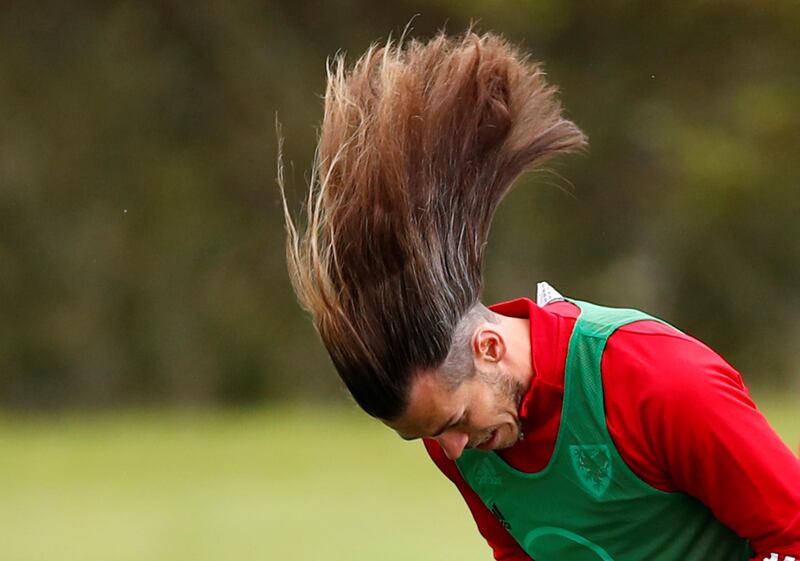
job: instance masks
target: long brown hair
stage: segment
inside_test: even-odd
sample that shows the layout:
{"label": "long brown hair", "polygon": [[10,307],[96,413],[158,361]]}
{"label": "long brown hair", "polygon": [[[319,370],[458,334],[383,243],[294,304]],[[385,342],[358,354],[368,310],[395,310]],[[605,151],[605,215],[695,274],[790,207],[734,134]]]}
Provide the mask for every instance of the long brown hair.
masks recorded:
{"label": "long brown hair", "polygon": [[[562,116],[555,88],[547,84],[541,67],[497,35],[468,32],[454,38],[441,33],[429,40],[374,45],[348,69],[341,54],[329,64],[325,108],[307,202],[305,229],[297,229],[283,196],[286,223],[288,268],[298,299],[309,312],[337,370],[357,403],[369,414],[389,421],[403,413],[410,382],[417,369],[438,368],[447,356],[459,321],[477,304],[481,290],[484,251],[495,209],[516,178],[556,154],[575,150],[585,145],[583,132]],[[278,177],[283,195],[282,170]]]}

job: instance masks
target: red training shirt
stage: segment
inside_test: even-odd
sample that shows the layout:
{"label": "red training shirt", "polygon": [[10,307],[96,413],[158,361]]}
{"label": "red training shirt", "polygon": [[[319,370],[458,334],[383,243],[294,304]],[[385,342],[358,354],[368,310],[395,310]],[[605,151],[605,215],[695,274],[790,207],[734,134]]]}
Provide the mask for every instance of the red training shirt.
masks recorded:
{"label": "red training shirt", "polygon": [[[800,561],[800,462],[768,424],[751,399],[739,373],[703,343],[660,322],[642,321],[620,327],[608,340],[601,364],[607,424],[611,437],[624,461],[641,480],[662,491],[683,491],[704,503],[722,523],[750,541],[757,554],[750,561]],[[519,411],[525,438],[510,448],[496,452],[510,465],[523,472],[538,472],[547,465],[555,444],[560,423],[565,365],[569,341],[579,310],[575,305],[561,300],[542,307],[524,298],[490,306],[494,312],[507,316],[530,319],[533,379]],[[497,561],[531,561],[528,556],[465,482],[453,461],[449,460],[434,439],[424,439],[426,449],[440,470],[455,483],[468,505],[480,531],[490,545]]]}

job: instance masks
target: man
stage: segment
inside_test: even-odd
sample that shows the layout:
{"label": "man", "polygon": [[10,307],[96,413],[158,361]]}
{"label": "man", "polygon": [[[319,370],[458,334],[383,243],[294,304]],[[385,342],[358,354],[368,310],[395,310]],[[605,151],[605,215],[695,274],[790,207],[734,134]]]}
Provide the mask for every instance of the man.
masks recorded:
{"label": "man", "polygon": [[663,560],[800,560],[800,465],[753,405],[738,373],[702,343],[641,312],[606,308],[564,298],[544,284],[536,301],[521,299],[486,308],[480,301],[483,255],[495,209],[516,178],[555,155],[583,148],[585,135],[566,119],[541,69],[496,35],[466,34],[455,39],[441,34],[429,41],[370,48],[349,71],[340,56],[329,72],[324,114],[308,205],[308,227],[298,233],[286,207],[289,270],[300,302],[307,308],[341,378],[358,404],[407,439],[423,438],[431,458],[459,488],[498,561]]}

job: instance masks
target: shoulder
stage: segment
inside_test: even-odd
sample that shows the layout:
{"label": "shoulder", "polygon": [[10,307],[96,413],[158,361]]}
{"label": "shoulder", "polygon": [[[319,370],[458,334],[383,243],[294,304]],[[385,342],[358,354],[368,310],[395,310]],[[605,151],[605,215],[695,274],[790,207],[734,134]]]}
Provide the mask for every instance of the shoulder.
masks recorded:
{"label": "shoulder", "polygon": [[602,361],[602,371],[606,417],[609,431],[623,456],[638,475],[651,484],[665,491],[675,490],[681,486],[675,478],[676,463],[689,464],[693,460],[686,454],[689,441],[693,438],[712,435],[724,424],[733,424],[753,410],[754,406],[738,372],[717,353],[698,339],[658,321],[638,321],[622,327],[609,337]]}
{"label": "shoulder", "polygon": [[741,376],[725,359],[703,342],[671,326],[658,321],[645,320],[631,323],[620,328],[609,338],[603,358],[604,378],[608,376],[620,382],[627,382],[643,391],[654,391],[662,399],[685,396],[694,392],[702,392],[727,386],[745,389]]}

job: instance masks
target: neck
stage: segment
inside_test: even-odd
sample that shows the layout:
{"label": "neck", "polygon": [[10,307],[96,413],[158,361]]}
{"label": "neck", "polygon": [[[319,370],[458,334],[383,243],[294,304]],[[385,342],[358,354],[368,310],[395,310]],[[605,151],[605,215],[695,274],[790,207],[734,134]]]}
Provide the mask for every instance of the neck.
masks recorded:
{"label": "neck", "polygon": [[530,319],[524,318],[503,317],[502,323],[507,339],[507,352],[506,359],[509,373],[527,390],[534,376],[531,352],[531,332]]}

